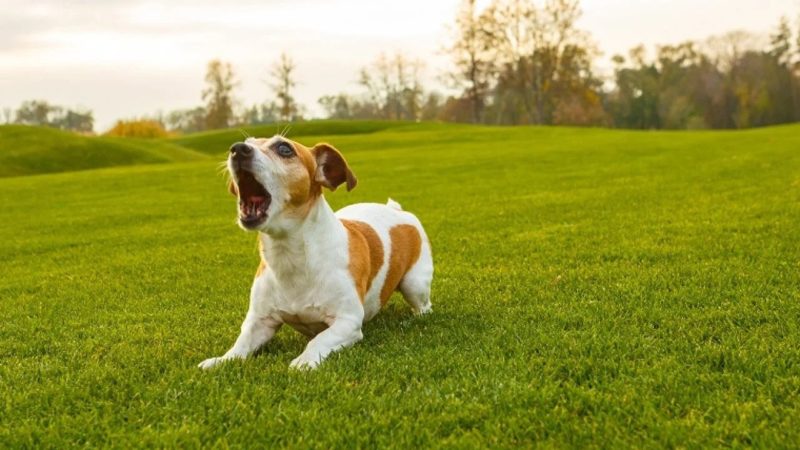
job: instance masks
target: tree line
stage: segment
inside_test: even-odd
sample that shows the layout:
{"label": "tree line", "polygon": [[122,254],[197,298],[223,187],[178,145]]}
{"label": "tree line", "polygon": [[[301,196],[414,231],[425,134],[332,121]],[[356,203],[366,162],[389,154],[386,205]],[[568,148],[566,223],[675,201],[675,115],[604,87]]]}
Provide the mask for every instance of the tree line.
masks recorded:
{"label": "tree line", "polygon": [[452,40],[447,48],[454,69],[446,76],[459,93],[446,99],[436,116],[439,120],[492,124],[588,125],[643,129],[742,128],[800,121],[800,24],[795,32],[784,17],[765,43],[757,36],[742,32],[734,32],[702,42],[691,42],[657,47],[654,57],[648,57],[644,46],[635,47],[625,56],[615,54],[613,76],[600,76],[593,69],[599,54],[588,33],[576,27],[581,14],[579,0],[547,0],[540,6],[530,0],[495,0],[485,9],[477,11],[474,0],[464,0],[456,17]]}
{"label": "tree line", "polygon": [[[441,78],[451,94],[446,95],[423,86],[424,62],[401,53],[383,54],[357,72],[358,93],[341,92],[323,96],[317,101],[328,119],[432,120],[503,125],[528,124],[594,126],[642,129],[744,128],[800,121],[800,19],[796,30],[785,17],[767,39],[744,32],[733,32],[704,41],[658,46],[651,57],[643,46],[634,47],[625,55],[614,55],[609,74],[595,71],[600,53],[589,34],[577,26],[582,13],[579,0],[494,0],[486,7],[478,10],[474,0],[462,0],[454,20],[450,38],[443,50],[451,58],[451,67]],[[270,67],[268,86],[271,100],[249,105],[238,103],[235,93],[240,84],[230,63],[214,60],[207,65],[201,105],[133,120],[119,121],[109,133],[117,135],[160,136],[172,132],[186,133],[227,127],[303,120],[307,110],[293,97],[297,86],[295,62],[285,52]],[[5,121],[48,126],[90,132],[94,123],[90,111],[75,111],[37,101],[25,102],[14,114],[5,109]]]}
{"label": "tree line", "polygon": [[[613,73],[601,74],[595,70],[600,53],[589,34],[577,26],[582,13],[579,0],[495,0],[479,11],[474,0],[463,0],[455,18],[451,38],[444,50],[451,59],[451,70],[443,75],[445,84],[457,94],[445,95],[425,87],[422,81],[423,63],[399,53],[379,56],[373,63],[359,70],[357,77],[362,92],[331,94],[318,99],[327,119],[433,120],[504,125],[527,124],[593,126],[641,129],[745,128],[800,121],[800,19],[795,31],[785,17],[767,39],[744,32],[733,32],[703,41],[657,46],[651,57],[642,45],[632,48],[627,55],[613,55]],[[282,85],[288,93],[294,86],[290,70]]]}
{"label": "tree line", "polygon": [[92,133],[94,125],[93,112],[83,109],[71,109],[61,106],[51,104],[43,100],[31,100],[25,101],[15,110],[8,108],[3,109],[3,116],[4,122],[8,124],[12,123],[30,125],[44,126],[83,133]]}

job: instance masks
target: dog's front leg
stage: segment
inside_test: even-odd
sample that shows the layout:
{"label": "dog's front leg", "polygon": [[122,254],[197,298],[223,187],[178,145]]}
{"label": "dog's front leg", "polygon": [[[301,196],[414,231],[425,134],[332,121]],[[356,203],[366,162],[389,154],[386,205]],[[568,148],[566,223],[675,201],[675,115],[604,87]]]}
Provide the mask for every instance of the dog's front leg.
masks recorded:
{"label": "dog's front leg", "polygon": [[197,366],[203,369],[209,369],[227,360],[234,359],[243,359],[250,355],[257,350],[271,339],[280,327],[281,323],[269,317],[258,317],[251,309],[248,313],[241,327],[241,332],[234,345],[223,356],[206,359]]}
{"label": "dog's front leg", "polygon": [[342,348],[352,345],[361,340],[363,336],[361,329],[363,320],[363,317],[351,316],[343,316],[336,318],[328,328],[309,341],[304,352],[291,362],[290,367],[297,369],[314,369],[331,353]]}

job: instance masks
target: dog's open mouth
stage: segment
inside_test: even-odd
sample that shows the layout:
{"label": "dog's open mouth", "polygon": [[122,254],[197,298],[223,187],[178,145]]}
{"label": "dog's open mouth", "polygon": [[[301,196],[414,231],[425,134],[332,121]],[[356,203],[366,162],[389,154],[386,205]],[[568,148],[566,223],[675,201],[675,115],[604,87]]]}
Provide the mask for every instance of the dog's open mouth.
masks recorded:
{"label": "dog's open mouth", "polygon": [[267,191],[262,184],[257,181],[251,172],[244,170],[237,170],[237,185],[239,197],[239,217],[241,224],[247,228],[253,228],[263,223],[267,217],[267,211],[271,202],[271,196]]}

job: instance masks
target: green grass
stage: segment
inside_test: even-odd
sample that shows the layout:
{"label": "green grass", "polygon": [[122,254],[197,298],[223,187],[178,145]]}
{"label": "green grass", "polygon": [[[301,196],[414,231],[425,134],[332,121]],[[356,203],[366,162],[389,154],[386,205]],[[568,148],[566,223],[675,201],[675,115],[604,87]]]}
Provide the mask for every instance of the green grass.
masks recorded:
{"label": "green grass", "polygon": [[634,132],[557,128],[493,128],[435,125],[407,126],[368,133],[323,136],[345,153],[360,181],[357,190],[327,196],[334,207],[393,197],[421,218],[433,243],[436,269],[433,292],[434,314],[416,319],[398,296],[365,330],[364,341],[331,357],[314,373],[295,373],[286,367],[302,350],[306,339],[287,327],[257,357],[203,373],[194,367],[203,359],[223,353],[236,337],[258,258],[254,236],[234,227],[235,206],[214,161],[129,167],[0,179],[0,448],[91,446],[365,448],[388,447],[732,447],[797,448],[800,439],[800,125],[741,132]]}
{"label": "green grass", "polygon": [[170,142],[139,139],[126,139],[107,137],[88,137],[49,128],[14,125],[0,125],[0,177],[92,169],[103,167],[171,162],[207,160],[208,156]]}

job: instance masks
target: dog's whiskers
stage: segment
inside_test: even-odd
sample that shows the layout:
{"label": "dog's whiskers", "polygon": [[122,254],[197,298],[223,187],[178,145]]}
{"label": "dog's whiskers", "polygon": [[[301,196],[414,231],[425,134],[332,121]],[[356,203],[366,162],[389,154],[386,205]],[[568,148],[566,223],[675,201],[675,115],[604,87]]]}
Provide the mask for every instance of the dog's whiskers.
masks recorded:
{"label": "dog's whiskers", "polygon": [[278,134],[282,137],[286,138],[290,130],[292,125],[289,123],[287,123],[283,130]]}
{"label": "dog's whiskers", "polygon": [[224,175],[228,174],[228,172],[227,161],[221,161],[217,166],[218,175]]}

